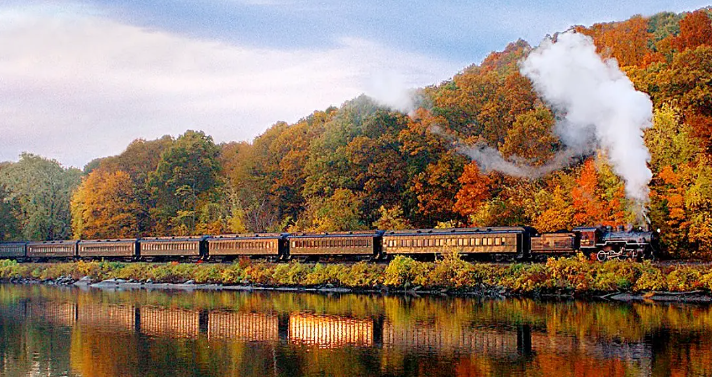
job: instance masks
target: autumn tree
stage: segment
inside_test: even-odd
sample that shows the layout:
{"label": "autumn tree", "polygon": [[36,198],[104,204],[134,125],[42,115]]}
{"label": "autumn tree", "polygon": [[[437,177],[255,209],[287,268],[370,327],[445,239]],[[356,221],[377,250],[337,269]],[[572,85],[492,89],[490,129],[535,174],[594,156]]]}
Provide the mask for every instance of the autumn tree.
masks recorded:
{"label": "autumn tree", "polygon": [[575,226],[582,225],[600,225],[605,223],[607,217],[605,205],[602,201],[599,195],[598,178],[594,159],[588,159],[581,168],[580,173],[576,181],[576,185],[573,189],[571,194],[572,198],[572,203],[574,211],[573,220]]}
{"label": "autumn tree", "polygon": [[681,51],[688,49],[693,49],[702,45],[712,46],[712,19],[706,10],[701,9],[686,15],[679,23],[679,33],[675,38],[673,43],[674,47]]}
{"label": "autumn tree", "polygon": [[614,57],[620,66],[632,66],[639,65],[648,52],[648,47],[651,36],[649,32],[649,26],[648,19],[637,14],[626,21],[610,23],[596,24],[589,28],[579,27],[576,30],[592,37],[597,47],[597,51],[602,57],[607,58]]}
{"label": "autumn tree", "polygon": [[[493,182],[487,175],[481,173],[480,169],[476,163],[471,163],[466,165],[462,174],[458,179],[462,186],[456,196],[456,201],[454,209],[463,216],[467,217],[475,214],[480,211],[481,206],[492,197],[491,186]],[[482,224],[472,224],[475,225],[484,225]]]}
{"label": "autumn tree", "polygon": [[151,195],[150,188],[147,183],[149,174],[155,171],[161,158],[163,151],[174,143],[174,139],[168,135],[155,140],[149,140],[137,139],[130,143],[121,154],[92,161],[85,166],[84,170],[87,175],[96,170],[102,170],[107,173],[124,172],[128,174],[131,179],[131,189],[133,193],[130,206],[138,210],[136,216],[138,235],[145,236],[154,234],[155,222],[149,210],[156,206]]}
{"label": "autumn tree", "polygon": [[139,234],[138,219],[140,212],[139,204],[135,199],[135,195],[133,183],[128,173],[121,171],[109,172],[99,169],[91,172],[83,181],[72,197],[71,205],[72,209],[72,226],[74,237],[86,239],[135,237]]}
{"label": "autumn tree", "polygon": [[409,222],[403,215],[403,211],[401,207],[396,205],[396,206],[389,208],[382,206],[379,209],[380,217],[372,224],[374,228],[382,230],[399,230],[412,228],[412,226]]}
{"label": "autumn tree", "polygon": [[653,157],[651,165],[654,174],[651,196],[651,218],[654,224],[662,229],[662,238],[672,255],[685,256],[696,251],[708,257],[712,251],[712,238],[710,232],[712,221],[709,214],[712,207],[712,166],[709,158],[702,151],[698,142],[689,136],[693,133],[693,128],[683,122],[680,112],[674,106],[666,105],[655,112],[653,128],[646,132],[645,139]]}
{"label": "autumn tree", "polygon": [[515,156],[525,159],[527,164],[536,166],[543,165],[551,159],[559,147],[559,141],[552,131],[555,121],[553,114],[548,108],[541,107],[526,112],[517,116],[515,121],[509,129],[503,143],[499,149],[503,156],[508,157]]}
{"label": "autumn tree", "polygon": [[307,207],[303,216],[295,226],[297,231],[301,229],[316,232],[337,231],[360,230],[369,228],[360,220],[362,216],[360,209],[362,205],[362,198],[350,190],[341,188],[335,190],[331,196],[325,198],[321,197],[313,197],[307,203]]}
{"label": "autumn tree", "polygon": [[560,184],[556,184],[551,192],[548,190],[541,190],[533,195],[533,204],[538,207],[539,211],[533,215],[531,224],[540,232],[553,232],[561,230],[570,230],[574,222],[574,209],[572,205],[573,200],[571,193],[566,186]]}

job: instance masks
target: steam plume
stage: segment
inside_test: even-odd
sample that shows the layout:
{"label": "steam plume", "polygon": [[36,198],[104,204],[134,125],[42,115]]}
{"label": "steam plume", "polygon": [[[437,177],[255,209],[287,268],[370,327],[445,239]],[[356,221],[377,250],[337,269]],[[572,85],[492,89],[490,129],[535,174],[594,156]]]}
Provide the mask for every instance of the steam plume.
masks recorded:
{"label": "steam plume", "polygon": [[578,157],[587,155],[597,148],[605,150],[614,171],[625,183],[626,195],[635,205],[635,210],[641,219],[644,215],[649,193],[648,187],[652,174],[647,166],[650,156],[643,140],[643,130],[651,126],[652,116],[652,103],[646,94],[636,91],[632,83],[619,68],[615,59],[602,60],[596,52],[592,39],[585,35],[571,31],[559,35],[555,41],[547,37],[520,65],[520,72],[532,81],[535,89],[542,98],[549,103],[559,118],[554,130],[565,148],[547,164],[541,167],[533,167],[503,158],[498,151],[488,147],[460,147],[462,151],[472,158],[485,170],[497,170],[511,175],[535,178],[572,163]]}

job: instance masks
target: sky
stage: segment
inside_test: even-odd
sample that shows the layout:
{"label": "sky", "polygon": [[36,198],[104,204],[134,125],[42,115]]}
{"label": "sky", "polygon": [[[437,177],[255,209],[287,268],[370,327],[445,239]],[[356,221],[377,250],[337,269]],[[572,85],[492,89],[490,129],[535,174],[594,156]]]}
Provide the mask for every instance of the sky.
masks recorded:
{"label": "sky", "polygon": [[217,142],[250,141],[278,121],[293,123],[312,113],[366,94],[395,109],[407,110],[409,90],[445,81],[469,65],[480,63],[485,56],[520,38],[535,46],[548,34],[566,30],[571,26],[625,20],[636,14],[647,16],[663,11],[684,12],[711,5],[700,1],[641,0],[621,1],[478,1],[372,0],[351,1],[275,0],[93,0],[77,1],[49,0],[3,0],[0,4],[0,161],[16,161],[22,152],[34,153],[80,169],[92,159],[121,153],[132,140],[139,138],[150,140],[168,134],[176,137],[189,129],[202,130]]}

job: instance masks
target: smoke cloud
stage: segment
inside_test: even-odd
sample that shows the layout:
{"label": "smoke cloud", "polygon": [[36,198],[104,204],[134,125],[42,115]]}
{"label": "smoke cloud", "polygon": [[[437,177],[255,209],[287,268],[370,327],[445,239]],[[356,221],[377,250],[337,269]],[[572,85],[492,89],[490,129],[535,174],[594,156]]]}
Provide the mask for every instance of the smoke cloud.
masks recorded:
{"label": "smoke cloud", "polygon": [[531,80],[537,93],[551,106],[559,119],[554,128],[563,145],[562,151],[543,167],[531,167],[516,158],[509,160],[503,158],[497,150],[484,146],[461,146],[460,150],[474,159],[483,170],[495,170],[515,176],[536,178],[568,165],[598,149],[605,151],[614,171],[625,183],[626,195],[635,205],[639,217],[644,217],[649,191],[647,187],[653,175],[647,166],[650,156],[643,139],[643,130],[652,126],[652,103],[646,94],[636,91],[632,83],[620,69],[615,59],[600,59],[591,37],[571,31],[559,35],[555,39],[547,38],[520,63],[520,72]]}

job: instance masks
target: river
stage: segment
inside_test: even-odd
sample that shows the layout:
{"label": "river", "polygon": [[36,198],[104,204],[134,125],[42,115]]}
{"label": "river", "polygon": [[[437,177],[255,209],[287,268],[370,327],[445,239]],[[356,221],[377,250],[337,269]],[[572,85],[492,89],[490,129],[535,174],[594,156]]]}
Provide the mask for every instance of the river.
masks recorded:
{"label": "river", "polygon": [[201,291],[113,291],[39,285],[0,285],[0,376],[434,376],[587,376],[712,375],[712,306],[641,303],[632,304],[572,301],[540,301],[528,299],[488,300],[446,297],[415,297],[347,294],[333,295],[302,293]]}

